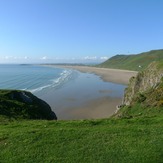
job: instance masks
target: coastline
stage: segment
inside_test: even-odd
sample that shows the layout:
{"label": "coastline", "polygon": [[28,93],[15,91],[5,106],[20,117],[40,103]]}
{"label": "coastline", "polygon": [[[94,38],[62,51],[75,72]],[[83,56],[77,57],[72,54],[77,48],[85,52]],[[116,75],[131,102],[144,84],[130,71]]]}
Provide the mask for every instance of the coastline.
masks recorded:
{"label": "coastline", "polygon": [[61,65],[62,66],[58,65],[47,65],[51,67],[52,67],[56,68],[55,67],[59,68],[72,69],[77,70],[84,73],[93,73],[101,77],[104,81],[109,82],[120,84],[122,84],[127,85],[129,81],[129,79],[133,76],[137,76],[135,75],[139,72],[135,71],[123,70],[117,69],[101,68],[86,66],[77,66],[73,65],[75,66]]}
{"label": "coastline", "polygon": [[[56,109],[54,103],[53,105],[53,99],[50,97],[54,97],[54,92],[46,96],[47,99],[49,99],[48,103],[50,103],[53,109],[54,108],[55,108],[53,111],[57,114],[58,119],[63,120],[67,120],[88,119],[93,119],[108,118],[114,114],[116,110],[116,106],[121,104],[122,102],[123,97],[112,97],[107,94],[111,93],[113,92],[108,92],[111,90],[106,89],[104,90],[99,90],[99,94],[100,93],[104,95],[101,97],[86,101],[79,106],[73,106],[73,107],[64,105],[66,106],[65,107],[59,108]],[[130,77],[134,76],[138,73],[134,71],[120,70],[114,69],[100,68],[84,66],[68,66],[44,65],[46,66],[54,68],[59,68],[76,70],[82,73],[87,73],[94,74],[100,77],[103,81],[108,82],[114,83],[122,85],[127,85],[129,81]],[[71,102],[75,102],[76,100],[74,96],[71,97],[71,96],[66,99],[63,99],[62,103],[64,103],[64,100],[66,100]]]}

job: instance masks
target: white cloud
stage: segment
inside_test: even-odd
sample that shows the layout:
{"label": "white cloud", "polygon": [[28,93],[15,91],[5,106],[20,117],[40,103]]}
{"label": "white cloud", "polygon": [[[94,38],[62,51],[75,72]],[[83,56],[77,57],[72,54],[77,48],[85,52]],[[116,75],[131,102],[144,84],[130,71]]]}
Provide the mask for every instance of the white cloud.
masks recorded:
{"label": "white cloud", "polygon": [[101,60],[107,60],[109,58],[107,57],[100,57]]}
{"label": "white cloud", "polygon": [[9,60],[9,59],[13,59],[15,57],[11,56],[4,56],[4,59]]}
{"label": "white cloud", "polygon": [[96,60],[98,58],[95,56],[91,56],[93,57],[87,56],[82,59],[87,60]]}
{"label": "white cloud", "polygon": [[40,59],[45,60],[47,59],[47,56],[45,56]]}
{"label": "white cloud", "polygon": [[26,56],[25,57],[11,56],[6,56],[2,57],[2,59],[7,60],[25,60],[30,58]]}
{"label": "white cloud", "polygon": [[25,60],[29,58],[27,57],[26,55],[24,58]]}

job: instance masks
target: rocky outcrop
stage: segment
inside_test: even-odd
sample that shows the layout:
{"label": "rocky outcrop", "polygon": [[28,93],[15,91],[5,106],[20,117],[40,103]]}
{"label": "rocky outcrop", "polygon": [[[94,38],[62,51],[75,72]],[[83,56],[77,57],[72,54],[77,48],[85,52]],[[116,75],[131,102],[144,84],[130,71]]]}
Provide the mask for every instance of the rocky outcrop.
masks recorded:
{"label": "rocky outcrop", "polygon": [[135,102],[139,100],[139,102],[145,101],[146,99],[150,97],[151,92],[152,94],[152,90],[154,91],[158,89],[159,86],[160,88],[160,84],[162,81],[163,74],[163,70],[161,67],[160,63],[156,62],[152,62],[144,71],[138,73],[136,77],[132,77],[130,80],[129,84],[125,91],[123,103],[125,105],[130,105]]}
{"label": "rocky outcrop", "polygon": [[38,98],[31,93],[26,91],[22,91],[12,90],[14,91],[8,90],[0,90],[0,114],[11,118],[33,119],[43,119],[52,120],[56,120],[57,118],[56,114],[52,111],[49,105],[44,101]]}

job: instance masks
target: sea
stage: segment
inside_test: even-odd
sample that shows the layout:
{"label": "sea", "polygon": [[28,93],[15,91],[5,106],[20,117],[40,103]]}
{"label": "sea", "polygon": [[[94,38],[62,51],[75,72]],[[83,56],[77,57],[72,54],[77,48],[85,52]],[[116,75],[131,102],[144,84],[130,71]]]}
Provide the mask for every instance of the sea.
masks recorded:
{"label": "sea", "polygon": [[23,65],[0,65],[0,89],[15,89],[26,90],[31,92],[35,94],[39,93],[39,92],[47,90],[47,91],[52,88],[57,88],[67,81],[71,78],[72,71],[71,70],[67,70],[56,68],[51,68],[43,66],[35,65],[25,65],[21,64]]}
{"label": "sea", "polygon": [[55,67],[39,65],[17,64],[0,64],[0,89],[8,89],[13,90],[13,89],[29,91],[38,97],[44,100],[51,106],[52,110],[56,112],[60,109],[80,106],[88,101],[103,97],[109,97],[122,98],[124,93],[125,85],[108,82],[103,81],[100,77],[94,74],[88,73],[84,73],[71,69],[67,69]]}

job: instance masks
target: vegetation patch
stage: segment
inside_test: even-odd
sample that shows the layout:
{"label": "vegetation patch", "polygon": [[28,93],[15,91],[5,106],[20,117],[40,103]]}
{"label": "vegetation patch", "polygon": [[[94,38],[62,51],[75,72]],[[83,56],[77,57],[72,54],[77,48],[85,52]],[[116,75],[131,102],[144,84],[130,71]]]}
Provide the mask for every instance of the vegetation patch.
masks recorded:
{"label": "vegetation patch", "polygon": [[47,119],[51,120],[53,119],[57,119],[57,118],[54,112],[53,113],[50,107],[47,103],[33,95],[32,93],[24,91],[12,90],[0,90],[0,115],[4,117],[6,117],[10,119]]}

